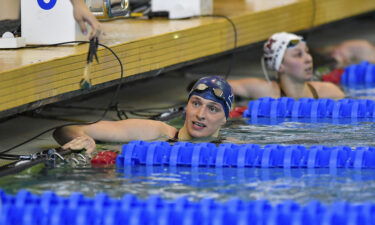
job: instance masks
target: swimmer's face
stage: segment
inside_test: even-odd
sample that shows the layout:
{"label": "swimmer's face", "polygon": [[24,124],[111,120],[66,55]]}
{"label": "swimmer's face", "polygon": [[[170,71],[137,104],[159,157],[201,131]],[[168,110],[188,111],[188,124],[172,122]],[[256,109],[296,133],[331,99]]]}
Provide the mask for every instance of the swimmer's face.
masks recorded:
{"label": "swimmer's face", "polygon": [[293,80],[302,81],[302,82],[307,81],[311,79],[313,75],[313,61],[305,42],[301,41],[295,46],[287,48],[281,65],[279,71],[282,74],[286,74],[290,76]]}
{"label": "swimmer's face", "polygon": [[226,120],[225,113],[222,105],[212,100],[208,100],[199,96],[193,95],[190,98],[186,108],[186,117],[184,125],[191,137],[197,138],[208,137],[217,137],[220,127],[225,124]]}

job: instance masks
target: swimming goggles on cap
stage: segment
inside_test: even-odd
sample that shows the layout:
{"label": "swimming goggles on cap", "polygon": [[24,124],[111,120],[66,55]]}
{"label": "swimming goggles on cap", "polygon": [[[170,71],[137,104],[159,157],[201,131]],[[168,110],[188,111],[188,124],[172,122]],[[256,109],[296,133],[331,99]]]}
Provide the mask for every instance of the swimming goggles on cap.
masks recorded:
{"label": "swimming goggles on cap", "polygon": [[225,103],[227,109],[228,111],[231,107],[231,103],[228,103],[228,101],[229,100],[230,102],[230,99],[226,100],[225,95],[224,91],[220,88],[216,87],[211,87],[204,83],[201,83],[199,84],[191,90],[190,94],[194,92],[194,91],[201,92],[205,91],[210,88],[215,97],[221,100]]}
{"label": "swimming goggles on cap", "polygon": [[191,93],[195,91],[202,91],[200,92],[207,90],[207,89],[211,89],[215,96],[222,100],[226,101],[224,97],[224,93],[222,89],[218,88],[209,87],[209,86],[203,83],[198,84],[194,89],[192,89],[190,93]]}
{"label": "swimming goggles on cap", "polygon": [[298,39],[292,39],[294,40],[290,40],[287,46],[287,48],[295,47],[295,46],[299,44],[302,40]]}

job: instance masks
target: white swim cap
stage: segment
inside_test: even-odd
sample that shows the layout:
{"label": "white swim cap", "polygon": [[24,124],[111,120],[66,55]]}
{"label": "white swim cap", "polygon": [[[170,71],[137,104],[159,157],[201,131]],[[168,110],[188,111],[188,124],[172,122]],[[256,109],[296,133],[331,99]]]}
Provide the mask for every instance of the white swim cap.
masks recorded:
{"label": "white swim cap", "polygon": [[267,66],[270,70],[278,71],[282,62],[284,55],[289,43],[292,41],[298,41],[295,45],[304,39],[302,37],[291,33],[281,32],[280,33],[276,33],[271,36],[264,45],[263,49],[264,53],[263,56]]}

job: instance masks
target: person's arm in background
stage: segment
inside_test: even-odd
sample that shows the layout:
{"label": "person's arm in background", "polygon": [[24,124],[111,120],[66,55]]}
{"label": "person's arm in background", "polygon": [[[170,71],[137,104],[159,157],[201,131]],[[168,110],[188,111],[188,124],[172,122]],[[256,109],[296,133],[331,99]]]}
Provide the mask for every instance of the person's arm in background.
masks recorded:
{"label": "person's arm in background", "polygon": [[272,97],[278,97],[279,93],[279,88],[275,82],[267,82],[266,80],[258,78],[243,78],[245,79],[233,80],[228,80],[228,82],[232,88],[233,94],[240,97],[256,99],[267,96]]}
{"label": "person's arm in background", "polygon": [[367,61],[371,63],[375,63],[375,47],[372,43],[367,40],[361,39],[355,39],[351,40],[346,40],[335,46],[333,48],[330,53],[333,58],[335,58],[338,63],[339,66],[344,67],[353,64],[359,63],[363,61]]}
{"label": "person's arm in background", "polygon": [[100,23],[88,8],[84,1],[85,0],[70,0],[73,6],[74,13],[74,17],[80,27],[82,32],[86,35],[88,31],[87,30],[86,23],[90,24],[91,30],[89,36],[90,40],[95,37],[99,37],[102,32]]}
{"label": "person's arm in background", "polygon": [[15,20],[20,19],[20,0],[0,0],[0,21],[3,20]]}

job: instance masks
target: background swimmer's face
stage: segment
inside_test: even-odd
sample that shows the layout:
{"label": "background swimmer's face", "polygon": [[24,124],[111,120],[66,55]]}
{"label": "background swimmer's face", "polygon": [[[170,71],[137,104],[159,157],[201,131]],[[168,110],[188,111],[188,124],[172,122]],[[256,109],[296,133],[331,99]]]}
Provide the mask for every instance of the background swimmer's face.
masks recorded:
{"label": "background swimmer's face", "polygon": [[311,79],[313,75],[313,61],[305,42],[301,41],[296,46],[287,48],[284,55],[283,61],[279,69],[279,73],[287,75],[291,78],[295,80],[302,81],[307,81]]}
{"label": "background swimmer's face", "polygon": [[224,110],[221,104],[214,101],[208,100],[196,95],[192,95],[187,105],[186,110],[185,126],[188,132],[192,137],[197,138],[215,136],[218,132],[221,126],[225,124],[226,120]]}

